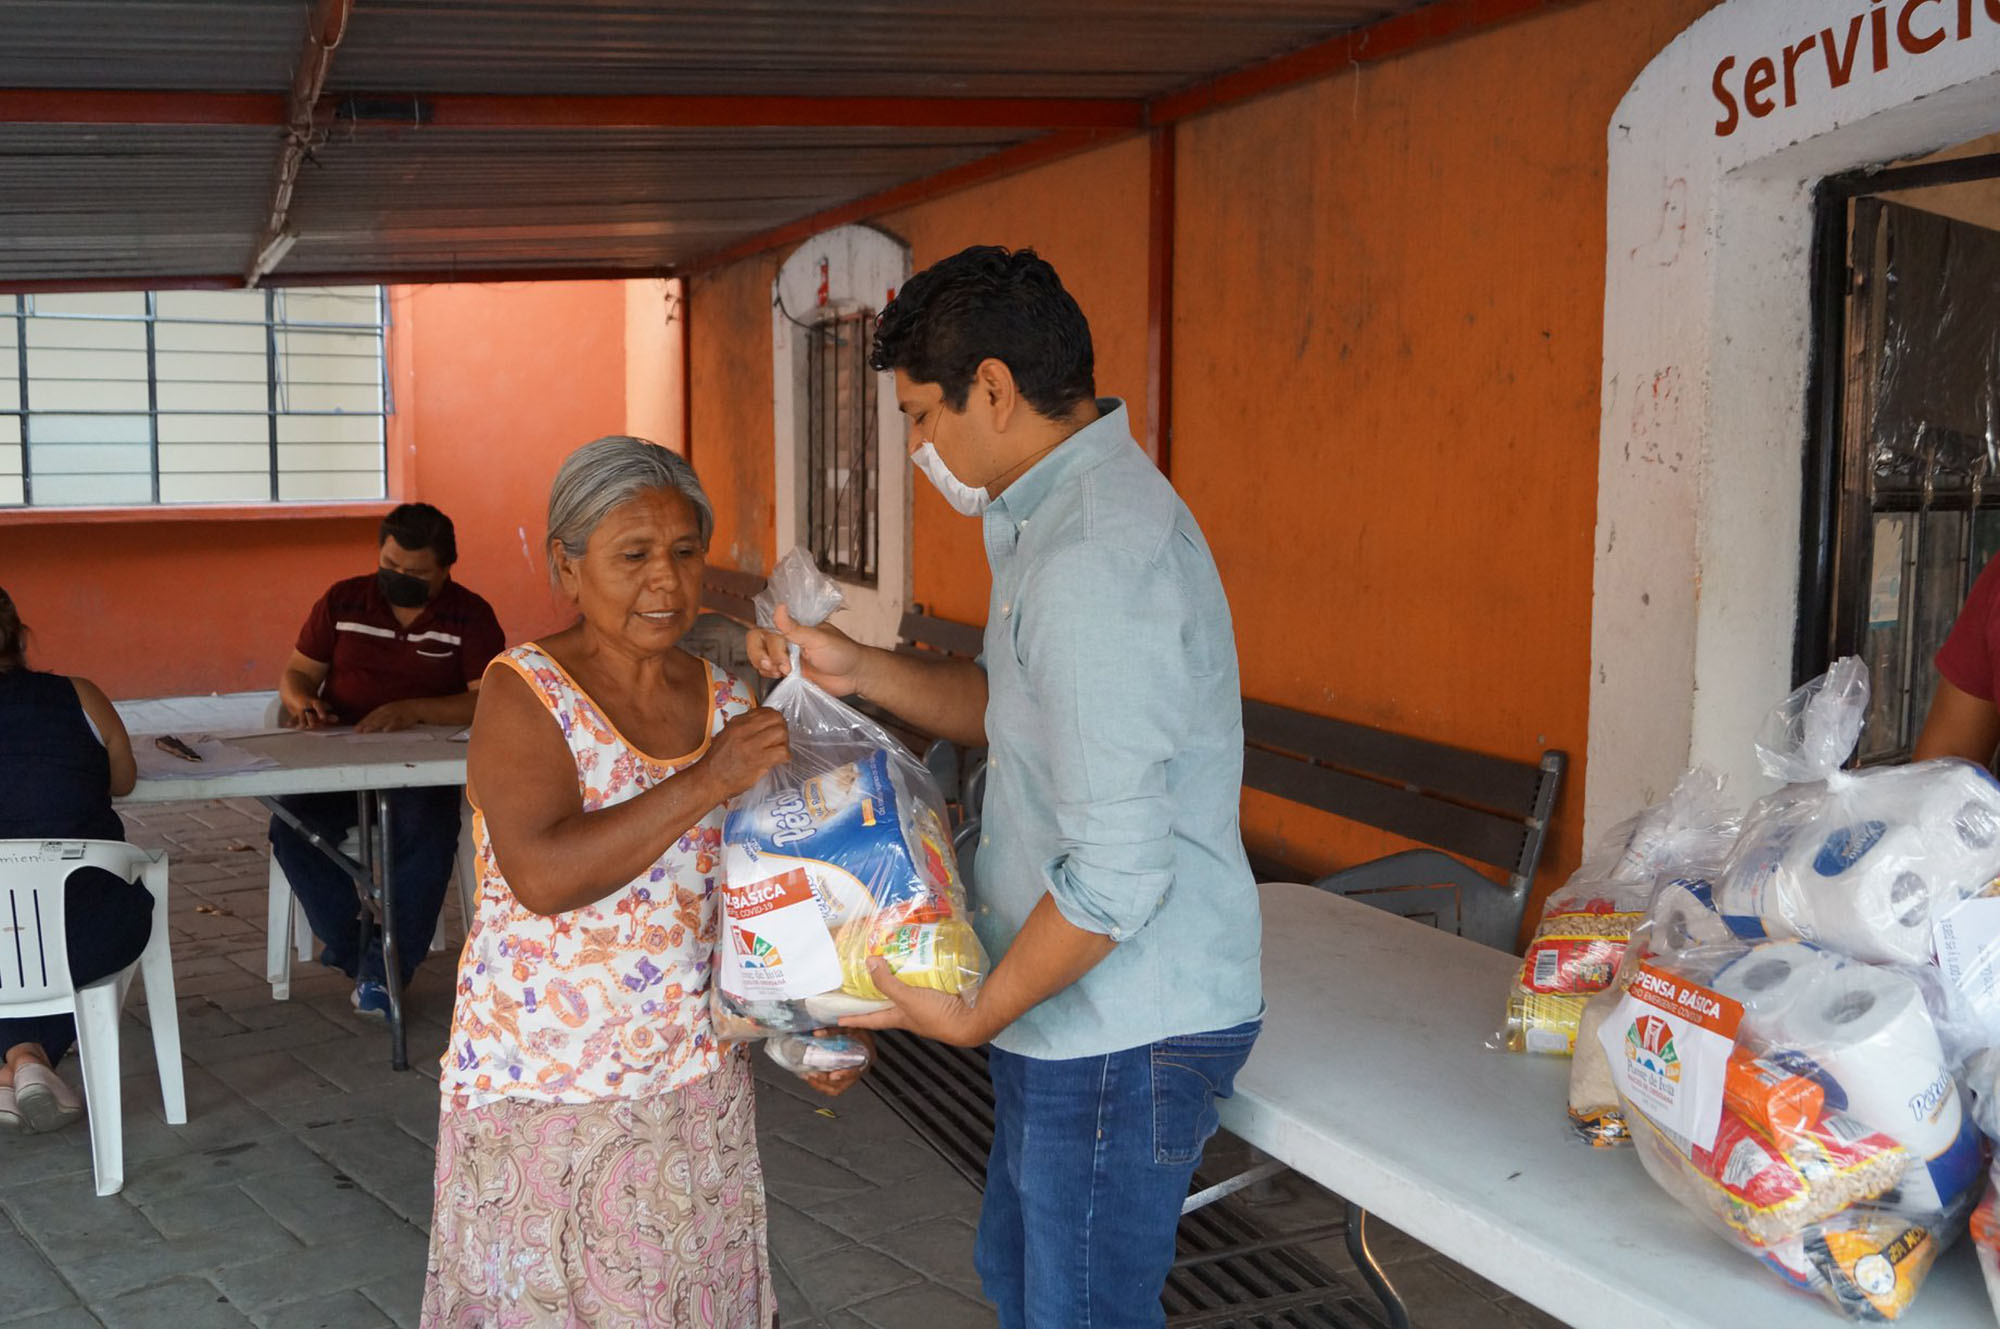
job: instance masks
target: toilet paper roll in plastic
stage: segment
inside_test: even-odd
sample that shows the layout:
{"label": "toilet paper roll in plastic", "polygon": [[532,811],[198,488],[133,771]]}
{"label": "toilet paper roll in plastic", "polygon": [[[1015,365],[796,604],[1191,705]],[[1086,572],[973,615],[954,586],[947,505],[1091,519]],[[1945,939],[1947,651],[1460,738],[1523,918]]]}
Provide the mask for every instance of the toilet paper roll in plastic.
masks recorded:
{"label": "toilet paper roll in plastic", "polygon": [[1957,903],[1957,887],[1945,879],[1931,845],[1933,834],[1918,825],[1871,820],[1841,825],[1794,841],[1761,904],[1766,929],[1774,936],[1797,935],[1868,963],[1930,963],[1932,956],[1932,920],[1942,902]]}
{"label": "toilet paper roll in plastic", "polygon": [[1976,1180],[1981,1166],[1978,1136],[1964,1116],[1958,1085],[1946,1064],[1940,1040],[1917,983],[1901,974],[1860,964],[1810,971],[1811,985],[1777,1018],[1776,1042],[1812,1061],[1839,1091],[1828,1095],[1829,1104],[1845,1099],[1845,1113],[1899,1141],[1917,1161],[1900,1184],[1905,1203],[1921,1208],[1946,1208]]}
{"label": "toilet paper roll in plastic", "polygon": [[1725,945],[1734,939],[1734,934],[1714,907],[1711,883],[1697,878],[1681,878],[1665,883],[1655,895],[1650,911],[1653,926],[1649,945],[1655,951],[1677,951],[1699,946]]}
{"label": "toilet paper roll in plastic", "polygon": [[1801,998],[1816,990],[1820,976],[1840,966],[1839,959],[1808,943],[1794,940],[1759,944],[1721,970],[1713,983],[1717,991],[1740,1002],[1744,1008],[1743,1028],[1754,1037],[1769,1042],[1781,1042],[1790,1032],[1782,1022]]}

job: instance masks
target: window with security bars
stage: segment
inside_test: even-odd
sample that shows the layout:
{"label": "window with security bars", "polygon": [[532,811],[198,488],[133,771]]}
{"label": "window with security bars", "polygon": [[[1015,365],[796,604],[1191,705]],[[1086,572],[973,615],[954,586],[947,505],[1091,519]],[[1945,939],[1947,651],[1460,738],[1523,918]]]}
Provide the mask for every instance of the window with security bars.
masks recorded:
{"label": "window with security bars", "polygon": [[1843,397],[1835,501],[1837,514],[1828,657],[1859,653],[1870,668],[1872,703],[1856,754],[1863,765],[1907,759],[1924,724],[1938,681],[1933,662],[1981,569],[2000,551],[2000,231],[1874,196],[1831,204],[1848,212],[1848,245],[1841,327],[1845,337],[1837,381]]}
{"label": "window with security bars", "polygon": [[0,295],[0,506],[136,505],[381,499],[385,496],[385,302],[381,287]]}
{"label": "window with security bars", "polygon": [[867,363],[875,327],[875,313],[865,310],[819,322],[806,330],[807,457],[806,461],[807,535],[810,548],[821,569],[840,579],[871,586],[876,582],[878,556],[878,438],[877,376]]}

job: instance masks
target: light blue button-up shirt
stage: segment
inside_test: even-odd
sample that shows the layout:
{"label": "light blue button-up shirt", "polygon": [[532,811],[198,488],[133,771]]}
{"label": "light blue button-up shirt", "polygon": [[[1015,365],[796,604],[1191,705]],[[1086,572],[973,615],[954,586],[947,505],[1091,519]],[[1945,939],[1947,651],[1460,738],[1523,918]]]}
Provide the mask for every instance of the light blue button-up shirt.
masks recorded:
{"label": "light blue button-up shirt", "polygon": [[1228,1028],[1257,1017],[1262,1011],[1258,899],[1239,833],[1243,741],[1239,677],[1229,609],[1212,555],[1189,509],[1133,440],[1124,403],[1104,399],[1099,419],[1073,435],[1004,490],[982,517],[993,582],[983,661],[990,682],[986,721],[990,760],[972,891],[976,928],[995,957],[1005,951],[1045,892],[1074,926],[1113,937],[1119,946],[1081,980],[1035,1007],[993,1040],[1003,1050],[1047,1060],[1099,1055],[1180,1035]]}

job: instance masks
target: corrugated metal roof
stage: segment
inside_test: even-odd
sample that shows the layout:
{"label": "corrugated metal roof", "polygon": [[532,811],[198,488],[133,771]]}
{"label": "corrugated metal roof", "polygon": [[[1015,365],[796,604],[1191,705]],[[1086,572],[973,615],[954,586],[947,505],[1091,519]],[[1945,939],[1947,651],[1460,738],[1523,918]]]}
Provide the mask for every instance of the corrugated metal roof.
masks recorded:
{"label": "corrugated metal roof", "polygon": [[0,0],[0,87],[232,91],[282,91],[287,88],[304,36],[306,5],[295,0]]}
{"label": "corrugated metal roof", "polygon": [[[357,0],[344,40],[332,56],[326,96],[483,94],[846,97],[1152,98],[1420,5],[1422,0],[788,0],[661,4],[623,0]],[[275,275],[581,268],[659,271],[883,189],[958,166],[1035,137],[1034,129],[476,129],[339,122],[302,170],[289,219],[299,238]],[[160,282],[243,273],[258,246],[282,145],[283,126],[177,128],[0,123],[0,284],[50,280]],[[32,115],[77,92],[283,93],[304,43],[310,0],[0,0],[0,90],[45,90]]]}
{"label": "corrugated metal roof", "polygon": [[17,281],[92,280],[138,274],[154,277],[201,277],[242,272],[267,199],[281,138],[279,129],[101,127],[0,125],[0,276]]}
{"label": "corrugated metal roof", "polygon": [[717,4],[551,3],[499,0],[473,7],[443,0],[361,0],[332,81],[341,90],[512,93],[625,93],[1146,97],[1171,91],[1209,74],[1249,64],[1411,6],[1367,0],[1227,0],[884,0],[767,0]]}
{"label": "corrugated metal roof", "polygon": [[[583,267],[663,268],[834,204],[986,155],[1010,141],[989,131],[856,129],[467,131],[442,135],[371,128],[336,138],[316,151],[301,180],[293,211],[300,239],[284,265],[298,272],[335,273],[389,265],[405,269],[547,267],[552,253]],[[422,189],[422,207],[409,203],[413,186]]]}

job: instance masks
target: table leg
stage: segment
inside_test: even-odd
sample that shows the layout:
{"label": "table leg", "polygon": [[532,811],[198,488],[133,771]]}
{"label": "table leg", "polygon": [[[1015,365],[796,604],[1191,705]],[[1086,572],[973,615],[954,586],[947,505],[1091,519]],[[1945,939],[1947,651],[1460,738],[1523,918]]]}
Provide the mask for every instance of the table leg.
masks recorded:
{"label": "table leg", "polygon": [[389,1019],[392,1043],[392,1068],[399,1071],[408,1070],[407,1041],[404,1019],[400,953],[396,938],[394,887],[390,847],[393,842],[391,810],[387,791],[376,791],[377,819],[383,852],[378,859],[376,882],[379,892],[384,960],[384,979],[390,1005]]}
{"label": "table leg", "polygon": [[376,912],[373,883],[376,864],[380,861],[381,847],[374,817],[375,805],[370,792],[357,792],[357,844],[365,874],[356,881],[357,894],[363,907],[355,923],[357,934],[354,953],[357,965],[364,960],[369,948]]}
{"label": "table leg", "polygon": [[1355,1265],[1383,1307],[1389,1329],[1410,1329],[1410,1320],[1406,1306],[1368,1247],[1366,1227],[1367,1212],[1348,1200],[1345,1204],[1346,1224],[1346,1248]]}

